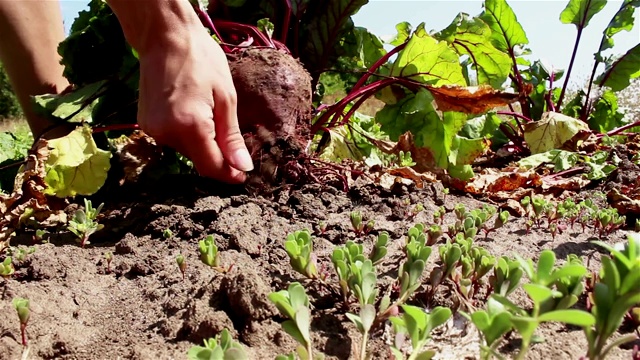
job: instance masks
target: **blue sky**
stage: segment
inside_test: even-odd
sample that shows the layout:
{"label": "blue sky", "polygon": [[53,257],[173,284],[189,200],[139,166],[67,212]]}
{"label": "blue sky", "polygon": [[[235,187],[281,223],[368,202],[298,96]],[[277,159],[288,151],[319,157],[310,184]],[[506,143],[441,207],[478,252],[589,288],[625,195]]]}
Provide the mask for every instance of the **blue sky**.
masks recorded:
{"label": "blue sky", "polygon": [[[482,1],[460,0],[439,1],[371,0],[354,17],[355,25],[366,27],[372,32],[380,36],[395,34],[395,24],[406,20],[415,27],[423,21],[428,29],[441,30],[451,23],[457,14],[463,12],[477,16],[482,10]],[[533,54],[532,59],[543,59],[556,68],[566,68],[569,62],[576,34],[576,26],[563,24],[559,20],[559,15],[569,1],[527,0],[508,0],[527,34]],[[593,62],[593,54],[600,42],[602,32],[623,1],[609,1],[604,10],[594,17],[583,33],[572,80],[585,80],[590,73]],[[620,33],[614,38],[616,45],[612,52],[623,53],[640,42],[640,27],[636,26],[632,31]],[[60,0],[67,30],[78,12],[86,8],[87,0]],[[640,17],[637,11],[636,18]]]}

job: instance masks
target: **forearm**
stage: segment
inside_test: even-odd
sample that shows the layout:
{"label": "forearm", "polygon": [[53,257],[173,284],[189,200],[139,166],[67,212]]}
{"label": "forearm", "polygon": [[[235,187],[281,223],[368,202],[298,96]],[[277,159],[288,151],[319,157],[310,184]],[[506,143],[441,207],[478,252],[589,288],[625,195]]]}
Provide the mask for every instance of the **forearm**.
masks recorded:
{"label": "forearm", "polygon": [[130,45],[140,53],[147,52],[155,46],[164,46],[168,43],[173,45],[180,44],[186,38],[185,34],[196,29],[200,31],[205,31],[196,14],[188,0],[107,0],[107,2],[118,18],[126,38]]}
{"label": "forearm", "polygon": [[61,12],[58,2],[49,0],[36,1],[0,0],[0,58],[9,76],[14,89],[32,129],[36,134],[49,125],[34,115],[31,109],[30,96],[48,93],[55,93],[63,90],[67,85],[66,79],[62,76],[63,68],[59,63],[59,56],[57,52],[57,46],[65,37]]}

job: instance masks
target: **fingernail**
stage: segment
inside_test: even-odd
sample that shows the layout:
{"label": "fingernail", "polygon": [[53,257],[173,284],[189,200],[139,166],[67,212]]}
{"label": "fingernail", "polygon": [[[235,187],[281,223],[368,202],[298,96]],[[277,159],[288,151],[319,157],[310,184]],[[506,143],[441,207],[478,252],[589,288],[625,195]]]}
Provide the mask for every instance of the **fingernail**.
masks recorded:
{"label": "fingernail", "polygon": [[232,157],[233,163],[239,170],[244,171],[252,171],[254,168],[252,159],[249,153],[246,149],[238,149],[233,153]]}

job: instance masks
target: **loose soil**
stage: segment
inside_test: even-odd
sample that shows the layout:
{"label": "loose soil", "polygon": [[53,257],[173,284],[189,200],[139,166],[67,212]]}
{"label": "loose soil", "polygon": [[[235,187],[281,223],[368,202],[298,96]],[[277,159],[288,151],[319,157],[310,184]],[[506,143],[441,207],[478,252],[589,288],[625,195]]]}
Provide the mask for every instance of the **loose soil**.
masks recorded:
{"label": "loose soil", "polygon": [[[188,349],[226,328],[243,343],[251,359],[270,359],[293,350],[297,344],[279,327],[283,319],[266,297],[270,292],[284,289],[293,281],[304,283],[313,305],[312,337],[315,348],[333,359],[356,359],[361,336],[344,314],[346,310],[338,296],[304,279],[291,269],[283,244],[288,233],[306,228],[313,232],[319,266],[331,270],[330,255],[333,248],[349,239],[363,243],[367,252],[379,232],[387,231],[391,238],[388,255],[378,270],[383,292],[391,285],[402,259],[401,247],[407,230],[417,222],[431,224],[433,211],[443,204],[450,210],[460,202],[471,208],[481,207],[482,201],[465,196],[444,195],[442,185],[436,183],[421,189],[401,185],[390,190],[371,184],[356,184],[345,193],[331,186],[306,185],[299,188],[283,187],[267,196],[250,195],[242,188],[186,176],[168,176],[158,181],[130,185],[95,196],[94,204],[105,201],[104,229],[91,238],[91,244],[83,249],[65,232],[52,235],[49,243],[37,244],[34,252],[18,263],[14,277],[1,282],[0,359],[19,359],[23,356],[18,319],[10,301],[16,296],[30,299],[32,312],[27,331],[29,343],[28,359],[185,359]],[[512,217],[509,223],[484,240],[480,235],[477,242],[496,256],[518,254],[535,260],[543,249],[552,249],[560,260],[572,253],[588,258],[591,271],[598,269],[601,252],[591,243],[592,231],[569,230],[553,239],[546,230],[534,229],[526,235],[523,219]],[[434,332],[434,339],[429,345],[438,352],[437,359],[477,359],[478,353],[478,333],[458,314],[454,319]],[[531,347],[528,359],[577,359],[585,353],[586,343],[580,329],[551,324],[542,327],[538,333],[546,340]],[[211,233],[221,250],[221,265],[233,267],[227,274],[206,267],[199,259],[197,242]],[[389,326],[373,333],[370,343],[374,359],[391,359]],[[349,213],[359,209],[366,219],[375,219],[375,229],[369,235],[356,237],[350,227]],[[427,305],[423,286],[410,303],[428,308],[436,305],[455,306],[452,294],[444,289]],[[405,200],[424,204],[426,210],[413,219],[407,220]],[[31,245],[31,233],[21,233],[11,244],[22,247]],[[174,259],[180,253],[184,254],[187,265],[184,281]],[[612,351],[611,359],[630,359],[629,347]],[[511,353],[519,344],[515,335],[500,351]],[[605,240],[610,243],[625,240],[625,231],[619,231]],[[426,274],[436,265],[438,256],[435,250],[429,260]],[[326,232],[320,235],[318,221],[325,221],[328,225]],[[107,266],[104,254],[113,252],[113,261]],[[173,237],[163,238],[163,230],[172,230]],[[450,211],[444,222],[450,224],[454,216]],[[522,294],[517,294],[516,301],[522,301]]]}

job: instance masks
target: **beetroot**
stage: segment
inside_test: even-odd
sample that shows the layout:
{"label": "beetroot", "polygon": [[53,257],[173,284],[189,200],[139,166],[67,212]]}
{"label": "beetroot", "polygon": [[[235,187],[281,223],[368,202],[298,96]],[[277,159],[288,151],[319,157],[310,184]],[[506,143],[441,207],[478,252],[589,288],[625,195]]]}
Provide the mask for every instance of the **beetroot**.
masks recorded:
{"label": "beetroot", "polygon": [[312,96],[311,77],[299,61],[283,51],[270,48],[253,47],[235,54],[228,54],[230,67],[238,97],[238,117],[242,133],[255,132],[257,125],[263,126],[279,137],[285,137],[294,134],[296,130],[296,125],[301,124],[303,128],[308,128],[312,113]]}

